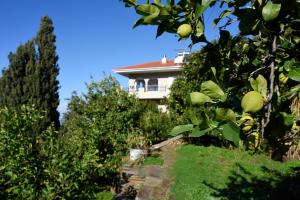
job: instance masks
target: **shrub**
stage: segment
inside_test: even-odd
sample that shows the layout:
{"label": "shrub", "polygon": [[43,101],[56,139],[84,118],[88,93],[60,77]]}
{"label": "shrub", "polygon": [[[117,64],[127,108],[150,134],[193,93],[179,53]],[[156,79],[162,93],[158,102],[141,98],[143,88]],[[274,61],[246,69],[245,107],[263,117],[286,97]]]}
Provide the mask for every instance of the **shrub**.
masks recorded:
{"label": "shrub", "polygon": [[155,143],[159,142],[168,138],[168,135],[172,129],[174,125],[171,120],[169,114],[160,112],[161,111],[155,111],[147,110],[149,111],[144,112],[140,120],[140,127],[147,136],[151,143]]}

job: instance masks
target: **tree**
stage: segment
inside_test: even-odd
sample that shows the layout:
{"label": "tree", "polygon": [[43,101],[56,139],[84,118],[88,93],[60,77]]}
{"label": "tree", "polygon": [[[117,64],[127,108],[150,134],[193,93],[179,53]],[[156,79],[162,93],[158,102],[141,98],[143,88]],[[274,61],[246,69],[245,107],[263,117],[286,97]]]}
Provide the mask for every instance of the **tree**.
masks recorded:
{"label": "tree", "polygon": [[[148,1],[139,5],[136,0],[123,0],[126,6],[135,8],[136,13],[142,16],[134,25],[157,25],[157,37],[166,32],[179,35],[180,39],[190,38],[193,44],[203,42],[204,46],[203,51],[206,61],[204,65],[206,69],[205,73],[211,73],[211,79],[218,83],[218,86],[210,80],[201,80],[201,93],[194,93],[190,95],[192,105],[201,110],[200,114],[195,114],[192,121],[192,125],[177,127],[177,133],[190,130],[196,135],[200,136],[212,130],[219,130],[232,141],[235,134],[235,143],[237,144],[238,135],[248,138],[255,137],[261,145],[268,139],[268,143],[273,143],[273,147],[285,146],[289,142],[298,144],[300,133],[298,124],[300,119],[299,111],[300,93],[299,61],[300,29],[299,19],[300,13],[300,2],[296,0],[283,1],[279,0],[246,0],[242,1],[238,0],[204,0],[183,0],[177,1],[169,0],[164,4],[160,0]],[[214,20],[214,26],[218,26],[220,33],[219,45],[208,41],[205,35],[204,15],[208,7],[215,7],[220,6],[222,12],[219,17]],[[244,107],[249,107],[251,100],[241,104],[244,94],[252,90],[257,91],[263,98],[263,108],[258,112],[246,112]],[[234,37],[225,29],[234,22],[239,23],[240,35],[246,35],[247,41],[240,36]],[[244,120],[246,115],[254,120],[249,131],[241,131],[248,122]],[[234,121],[219,117],[229,113],[234,114],[240,120]],[[195,115],[202,120],[196,121]],[[279,131],[274,131],[275,124]],[[215,95],[217,90],[219,94]]]}
{"label": "tree", "polygon": [[59,88],[59,83],[57,79],[59,72],[58,62],[58,57],[56,53],[56,48],[55,44],[56,40],[56,36],[54,34],[54,29],[52,20],[48,16],[44,16],[41,20],[40,28],[37,34],[35,41],[38,48],[38,54],[35,73],[34,75],[38,79],[33,83],[35,86],[34,90],[37,94],[35,102],[37,108],[41,111],[45,111],[45,116],[44,120],[41,125],[41,127],[48,127],[52,123],[54,123],[54,126],[57,130],[59,126],[59,114],[57,110],[59,103],[59,96],[58,92]]}
{"label": "tree", "polygon": [[36,54],[33,41],[29,41],[23,45],[20,45],[17,49],[16,53],[10,53],[8,57],[9,57],[9,68],[4,70],[2,74],[0,86],[1,87],[0,106],[7,106],[15,108],[20,110],[21,105],[33,103],[28,96],[32,95],[30,88],[32,87],[32,76],[31,74],[35,67],[35,60]]}
{"label": "tree", "polygon": [[[59,127],[59,114],[57,110],[59,103],[59,93],[58,95],[59,84],[57,77],[59,73],[58,61],[58,57],[56,53],[56,48],[55,44],[56,38],[52,21],[49,17],[45,16],[41,20],[40,28],[35,39],[19,46],[16,53],[10,53],[9,58],[9,65],[8,69],[3,70],[2,76],[0,80],[0,87],[2,92],[0,96],[0,106],[6,106],[19,109],[23,104],[34,105],[40,112],[44,112],[45,116],[38,129],[37,132],[45,130],[52,122],[57,131]],[[35,51],[37,46],[38,52]]]}

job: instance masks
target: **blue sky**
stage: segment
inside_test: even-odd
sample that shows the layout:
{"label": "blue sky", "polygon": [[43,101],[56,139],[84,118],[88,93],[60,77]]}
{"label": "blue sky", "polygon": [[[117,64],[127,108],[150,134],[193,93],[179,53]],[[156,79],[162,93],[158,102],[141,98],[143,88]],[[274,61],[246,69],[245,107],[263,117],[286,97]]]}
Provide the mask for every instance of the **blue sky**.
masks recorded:
{"label": "blue sky", "polygon": [[[103,72],[110,74],[112,69],[117,67],[141,63],[158,60],[164,55],[171,59],[176,56],[176,50],[186,48],[190,41],[177,42],[178,38],[170,34],[165,34],[157,39],[155,38],[156,28],[149,26],[145,26],[132,29],[132,25],[138,18],[133,9],[125,8],[123,4],[117,0],[0,0],[0,69],[7,67],[8,63],[7,56],[9,52],[16,50],[17,46],[33,38],[38,30],[41,17],[47,15],[51,17],[54,23],[55,31],[57,38],[56,46],[59,57],[60,75],[59,74],[60,87],[60,97],[61,103],[59,107],[59,112],[65,112],[67,104],[66,99],[71,96],[72,91],[77,91],[79,94],[85,91],[85,83],[90,82],[92,76],[95,80],[103,79]],[[218,30],[207,26],[206,33],[210,39],[219,37]],[[207,19],[212,20],[220,10],[214,9],[208,12]],[[127,85],[127,79],[114,74],[123,85]],[[233,27],[234,32],[237,27]],[[197,50],[198,46],[193,50]]]}

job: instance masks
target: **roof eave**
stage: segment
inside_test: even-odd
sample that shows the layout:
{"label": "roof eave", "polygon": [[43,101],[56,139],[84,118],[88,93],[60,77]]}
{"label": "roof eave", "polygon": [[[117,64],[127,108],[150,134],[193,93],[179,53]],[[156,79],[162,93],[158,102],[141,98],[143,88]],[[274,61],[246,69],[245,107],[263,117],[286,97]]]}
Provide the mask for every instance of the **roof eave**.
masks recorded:
{"label": "roof eave", "polygon": [[168,72],[181,71],[181,66],[180,66],[174,65],[176,66],[162,67],[145,68],[141,68],[125,69],[113,69],[112,71],[116,73],[122,74],[137,73],[143,73],[160,72]]}

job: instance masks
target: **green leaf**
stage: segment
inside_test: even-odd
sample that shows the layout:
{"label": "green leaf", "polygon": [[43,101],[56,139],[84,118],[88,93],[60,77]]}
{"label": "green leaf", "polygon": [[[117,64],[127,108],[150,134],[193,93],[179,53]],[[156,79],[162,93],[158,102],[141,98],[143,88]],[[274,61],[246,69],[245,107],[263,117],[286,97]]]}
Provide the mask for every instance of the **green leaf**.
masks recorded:
{"label": "green leaf", "polygon": [[294,115],[283,112],[280,112],[280,115],[283,122],[285,126],[291,128],[295,121],[295,119]]}
{"label": "green leaf", "polygon": [[202,22],[200,21],[199,20],[196,26],[196,32],[195,36],[198,37],[202,36],[204,33],[204,27]]}
{"label": "green leaf", "polygon": [[160,10],[157,6],[148,4],[140,4],[142,5],[138,5],[135,7],[136,13],[137,13],[144,16],[153,15],[154,15],[158,16],[160,11]]}
{"label": "green leaf", "polygon": [[201,5],[198,0],[195,6],[195,17],[198,18],[204,13],[214,0],[202,0],[202,1]]}
{"label": "green leaf", "polygon": [[239,137],[240,131],[239,125],[238,127],[234,122],[228,122],[228,123],[222,126],[223,135],[225,139],[226,139],[233,142],[236,146],[238,146],[240,139],[240,135]]}
{"label": "green leaf", "polygon": [[193,108],[189,108],[187,111],[188,118],[189,118],[194,125],[199,125],[203,123],[204,121],[203,117],[201,115],[202,110],[201,112],[201,110],[194,107]]}
{"label": "green leaf", "polygon": [[262,5],[263,1],[262,3],[262,0],[257,0],[259,3],[259,5]]}
{"label": "green leaf", "polygon": [[169,6],[173,6],[174,4],[174,0],[167,0],[167,2]]}
{"label": "green leaf", "polygon": [[206,95],[213,99],[221,99],[225,94],[221,88],[214,82],[210,80],[208,81],[206,81],[201,84],[201,92]]}
{"label": "green leaf", "polygon": [[158,17],[155,15],[148,15],[150,16],[145,16],[141,17],[143,18],[143,24],[148,24],[146,25],[151,24],[152,24],[156,21],[154,20]]}
{"label": "green leaf", "polygon": [[257,81],[253,78],[251,76],[250,80],[250,84],[254,91],[258,91],[258,85]]}
{"label": "green leaf", "polygon": [[256,79],[256,81],[258,85],[258,90],[257,90],[265,99],[267,96],[267,80],[261,75],[259,75]]}
{"label": "green leaf", "polygon": [[283,66],[286,71],[290,71],[291,69],[295,64],[295,59],[290,59],[292,60],[285,61],[283,65]]}
{"label": "green leaf", "polygon": [[162,6],[160,5],[162,5],[161,0],[154,0],[154,4]]}
{"label": "green leaf", "polygon": [[256,80],[252,78],[250,78],[250,84],[253,89],[253,90],[259,92],[265,99],[267,95],[267,81],[262,75],[258,75],[258,78],[257,76]]}
{"label": "green leaf", "polygon": [[133,29],[142,24],[143,24],[144,20],[142,16],[141,18],[137,20],[134,24],[132,28],[133,28]]}
{"label": "green leaf", "polygon": [[193,124],[189,124],[185,125],[180,125],[173,128],[170,134],[170,135],[175,136],[184,132],[191,131],[193,130]]}
{"label": "green leaf", "polygon": [[217,78],[216,73],[217,75],[216,68],[215,67],[211,67],[211,70],[216,80]]}
{"label": "green leaf", "polygon": [[219,120],[232,121],[236,121],[236,117],[235,113],[232,109],[228,108],[216,108],[215,112],[216,114],[216,119]]}
{"label": "green leaf", "polygon": [[267,22],[270,22],[275,20],[278,16],[281,8],[281,4],[273,4],[272,2],[268,1],[268,3],[263,7],[262,12],[263,19]]}
{"label": "green leaf", "polygon": [[168,19],[172,17],[169,12],[167,8],[165,7],[161,7],[160,9],[159,18],[162,19]]}
{"label": "green leaf", "polygon": [[215,28],[220,21],[225,17],[229,16],[232,12],[231,10],[224,10],[219,16],[219,17],[213,20],[213,27]]}
{"label": "green leaf", "polygon": [[288,76],[289,78],[295,81],[300,82],[300,67],[298,68],[297,68],[291,71],[289,71]]}
{"label": "green leaf", "polygon": [[192,105],[202,105],[206,103],[210,103],[208,102],[212,103],[213,102],[211,98],[208,96],[202,93],[198,92],[194,92],[190,93],[190,100]]}
{"label": "green leaf", "polygon": [[195,18],[198,18],[202,15],[204,11],[204,7],[198,2],[197,1],[195,8]]}
{"label": "green leaf", "polygon": [[126,7],[130,7],[135,6],[136,2],[136,0],[123,0],[123,2],[124,2]]}
{"label": "green leaf", "polygon": [[203,130],[199,130],[199,128],[197,127],[193,129],[191,135],[190,133],[189,137],[200,137],[206,134],[210,131],[214,129],[212,128],[208,128]]}

